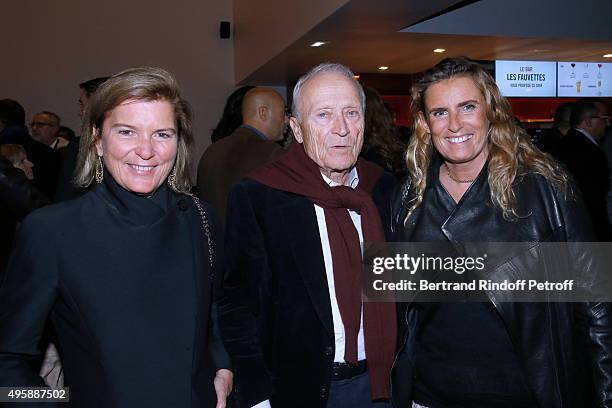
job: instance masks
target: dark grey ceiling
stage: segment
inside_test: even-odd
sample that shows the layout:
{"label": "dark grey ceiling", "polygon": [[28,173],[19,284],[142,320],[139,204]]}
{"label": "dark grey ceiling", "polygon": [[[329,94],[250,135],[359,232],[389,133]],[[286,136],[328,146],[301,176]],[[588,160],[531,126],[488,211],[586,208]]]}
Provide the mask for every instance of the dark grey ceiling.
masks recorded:
{"label": "dark grey ceiling", "polygon": [[[382,73],[377,68],[382,65],[390,66],[385,74],[409,74],[419,72],[433,65],[443,58],[453,56],[467,56],[479,60],[531,60],[612,62],[612,59],[603,58],[603,54],[612,53],[612,0],[482,0],[478,1],[434,0],[352,0],[346,4],[252,73],[241,84],[288,85],[312,66],[324,61],[336,61],[349,65],[356,73]],[[313,41],[328,41],[325,46],[318,48],[308,47]],[[465,6],[434,18],[430,18],[457,5]],[[435,48],[443,48],[447,51],[442,54],[432,53]]]}
{"label": "dark grey ceiling", "polygon": [[612,1],[608,0],[481,0],[450,12],[405,28],[401,32],[491,36],[518,37],[567,38],[608,41],[612,39]]}

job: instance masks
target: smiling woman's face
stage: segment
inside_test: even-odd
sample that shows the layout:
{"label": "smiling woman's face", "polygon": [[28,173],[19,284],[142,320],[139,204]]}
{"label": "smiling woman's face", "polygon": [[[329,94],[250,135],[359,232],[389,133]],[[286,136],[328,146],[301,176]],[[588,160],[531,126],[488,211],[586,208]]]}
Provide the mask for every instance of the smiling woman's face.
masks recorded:
{"label": "smiling woman's face", "polygon": [[122,103],[106,114],[102,129],[101,135],[96,142],[96,147],[98,155],[102,156],[105,167],[119,185],[128,191],[145,195],[152,194],[167,178],[173,166],[177,153],[177,142],[178,138],[176,122],[173,107],[169,102],[164,100],[150,101],[129,100]]}
{"label": "smiling woman's face", "polygon": [[425,94],[425,122],[436,150],[440,153],[446,162],[470,168],[477,172],[485,164],[488,154],[488,135],[489,122],[486,116],[486,101],[472,79],[468,77],[456,77],[430,85]]}

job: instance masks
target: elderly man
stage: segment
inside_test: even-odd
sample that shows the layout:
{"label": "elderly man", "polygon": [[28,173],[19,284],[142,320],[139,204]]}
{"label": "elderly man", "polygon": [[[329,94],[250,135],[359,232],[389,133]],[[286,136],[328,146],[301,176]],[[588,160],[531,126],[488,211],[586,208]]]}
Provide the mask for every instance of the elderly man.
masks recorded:
{"label": "elderly man", "polygon": [[339,64],[323,64],[316,67],[298,81],[293,94],[293,118],[289,121],[296,141],[285,155],[251,173],[250,178],[237,184],[230,193],[227,211],[227,277],[221,311],[222,333],[235,368],[237,397],[241,407],[331,407],[336,408],[385,407],[396,338],[395,305],[382,303],[362,303],[360,285],[361,258],[360,241],[373,242],[385,240],[379,208],[383,208],[393,184],[393,176],[383,174],[382,168],[358,158],[363,141],[365,98],[361,87],[349,69]]}

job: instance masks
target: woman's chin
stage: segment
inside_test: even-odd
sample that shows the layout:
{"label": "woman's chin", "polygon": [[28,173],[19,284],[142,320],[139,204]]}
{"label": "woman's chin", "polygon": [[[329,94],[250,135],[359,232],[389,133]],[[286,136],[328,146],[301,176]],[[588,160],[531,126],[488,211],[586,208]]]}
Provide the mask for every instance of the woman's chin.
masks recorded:
{"label": "woman's chin", "polygon": [[157,182],[153,180],[131,180],[123,183],[118,183],[125,189],[133,193],[140,195],[150,195],[154,193],[160,186],[162,182]]}

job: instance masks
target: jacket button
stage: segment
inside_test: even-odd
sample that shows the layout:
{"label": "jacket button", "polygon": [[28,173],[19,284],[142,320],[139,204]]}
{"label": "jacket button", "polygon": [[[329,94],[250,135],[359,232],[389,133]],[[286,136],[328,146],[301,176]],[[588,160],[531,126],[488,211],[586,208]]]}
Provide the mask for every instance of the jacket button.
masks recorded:
{"label": "jacket button", "polygon": [[332,356],[334,352],[333,347],[329,346],[328,345],[325,349],[325,353],[324,351],[325,356]]}
{"label": "jacket button", "polygon": [[328,391],[326,387],[322,387],[320,390],[320,396],[322,399],[326,399],[328,396]]}

